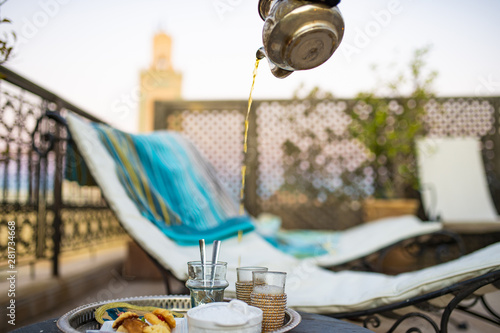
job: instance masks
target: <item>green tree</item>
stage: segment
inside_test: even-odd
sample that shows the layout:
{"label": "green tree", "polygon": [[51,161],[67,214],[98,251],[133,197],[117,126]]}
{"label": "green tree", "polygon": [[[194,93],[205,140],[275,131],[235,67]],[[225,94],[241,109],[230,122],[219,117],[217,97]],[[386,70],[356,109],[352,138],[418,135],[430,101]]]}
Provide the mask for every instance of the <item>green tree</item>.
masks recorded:
{"label": "green tree", "polygon": [[6,18],[1,15],[1,8],[8,0],[4,0],[0,2],[0,27],[2,30],[0,33],[0,65],[4,64],[9,58],[11,56],[14,44],[17,38],[14,31],[4,31],[5,25],[11,23],[10,19]]}

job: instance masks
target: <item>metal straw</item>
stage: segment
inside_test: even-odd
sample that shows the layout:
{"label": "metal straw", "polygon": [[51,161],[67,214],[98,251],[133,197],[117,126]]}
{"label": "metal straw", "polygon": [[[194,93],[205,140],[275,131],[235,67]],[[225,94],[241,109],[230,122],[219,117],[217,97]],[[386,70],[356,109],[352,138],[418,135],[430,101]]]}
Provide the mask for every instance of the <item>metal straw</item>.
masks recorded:
{"label": "metal straw", "polygon": [[221,241],[220,240],[216,240],[213,242],[212,261],[212,269],[210,281],[211,285],[212,288],[214,284],[215,273],[216,265],[218,261],[218,259],[220,248]]}
{"label": "metal straw", "polygon": [[199,241],[200,253],[201,261],[201,265],[203,281],[203,286],[206,287],[205,282],[205,264],[206,260],[205,247],[205,241],[204,239],[200,239]]}

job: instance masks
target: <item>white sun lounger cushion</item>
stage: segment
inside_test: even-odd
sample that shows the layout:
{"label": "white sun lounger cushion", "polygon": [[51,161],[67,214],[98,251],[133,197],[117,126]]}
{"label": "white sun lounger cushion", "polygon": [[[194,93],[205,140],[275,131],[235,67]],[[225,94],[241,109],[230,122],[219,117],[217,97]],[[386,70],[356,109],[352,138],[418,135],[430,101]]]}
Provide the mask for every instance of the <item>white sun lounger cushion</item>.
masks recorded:
{"label": "white sun lounger cushion", "polygon": [[323,313],[330,313],[349,312],[374,308],[384,305],[396,303],[446,287],[458,282],[500,269],[500,242],[455,260],[417,271],[391,276],[378,273],[345,271],[335,273],[317,268],[311,266],[307,274],[303,273],[306,269],[302,268],[303,278],[298,279],[295,287],[287,289],[289,303],[299,309],[305,311]]}
{"label": "white sun lounger cushion", "polygon": [[440,219],[445,227],[450,227],[459,230],[471,230],[477,232],[492,230],[500,230],[500,219],[493,203],[487,182],[481,152],[480,139],[469,137],[462,137],[450,138],[423,138],[416,141],[417,146],[419,167],[419,176],[422,189],[423,202],[427,212],[431,217]]}
{"label": "white sun lounger cushion", "polygon": [[411,215],[385,218],[356,226],[336,233],[336,237],[332,237],[332,242],[326,248],[330,253],[316,257],[315,258],[316,263],[321,266],[326,267],[342,264],[364,257],[403,240],[422,235],[430,234],[442,230],[442,224],[438,222],[423,222],[418,217]]}

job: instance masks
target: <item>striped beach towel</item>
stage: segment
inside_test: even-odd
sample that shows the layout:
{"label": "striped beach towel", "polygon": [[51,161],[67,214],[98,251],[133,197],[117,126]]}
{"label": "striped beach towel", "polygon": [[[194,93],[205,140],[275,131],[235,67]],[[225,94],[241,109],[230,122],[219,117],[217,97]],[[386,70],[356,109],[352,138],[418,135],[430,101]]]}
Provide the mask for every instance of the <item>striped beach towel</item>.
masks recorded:
{"label": "striped beach towel", "polygon": [[82,186],[98,186],[91,174],[83,158],[79,152],[74,142],[70,140],[67,144],[66,151],[65,175],[65,179],[76,182]]}
{"label": "striped beach towel", "polygon": [[128,194],[136,204],[141,214],[152,222],[166,235],[182,245],[195,245],[201,237],[208,241],[236,236],[239,230],[245,232],[255,229],[249,215],[239,215],[238,203],[230,197],[217,178],[212,167],[191,142],[177,132],[161,131],[148,134],[129,134],[105,125],[94,124],[102,141],[116,162],[118,176]]}

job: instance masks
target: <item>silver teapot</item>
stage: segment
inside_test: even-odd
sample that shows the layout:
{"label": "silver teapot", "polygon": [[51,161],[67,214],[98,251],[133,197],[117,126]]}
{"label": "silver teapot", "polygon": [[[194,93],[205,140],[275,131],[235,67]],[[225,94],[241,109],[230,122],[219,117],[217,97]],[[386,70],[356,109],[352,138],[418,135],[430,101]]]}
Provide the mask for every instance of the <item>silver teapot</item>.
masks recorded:
{"label": "silver teapot", "polygon": [[330,58],[341,42],[344,32],[344,22],[341,14],[336,5],[341,1],[338,0],[259,0],[259,14],[264,21],[263,34],[263,46],[257,50],[257,58],[261,59],[267,57],[273,75],[279,78],[284,78],[290,75],[293,71],[311,69],[320,65]]}

